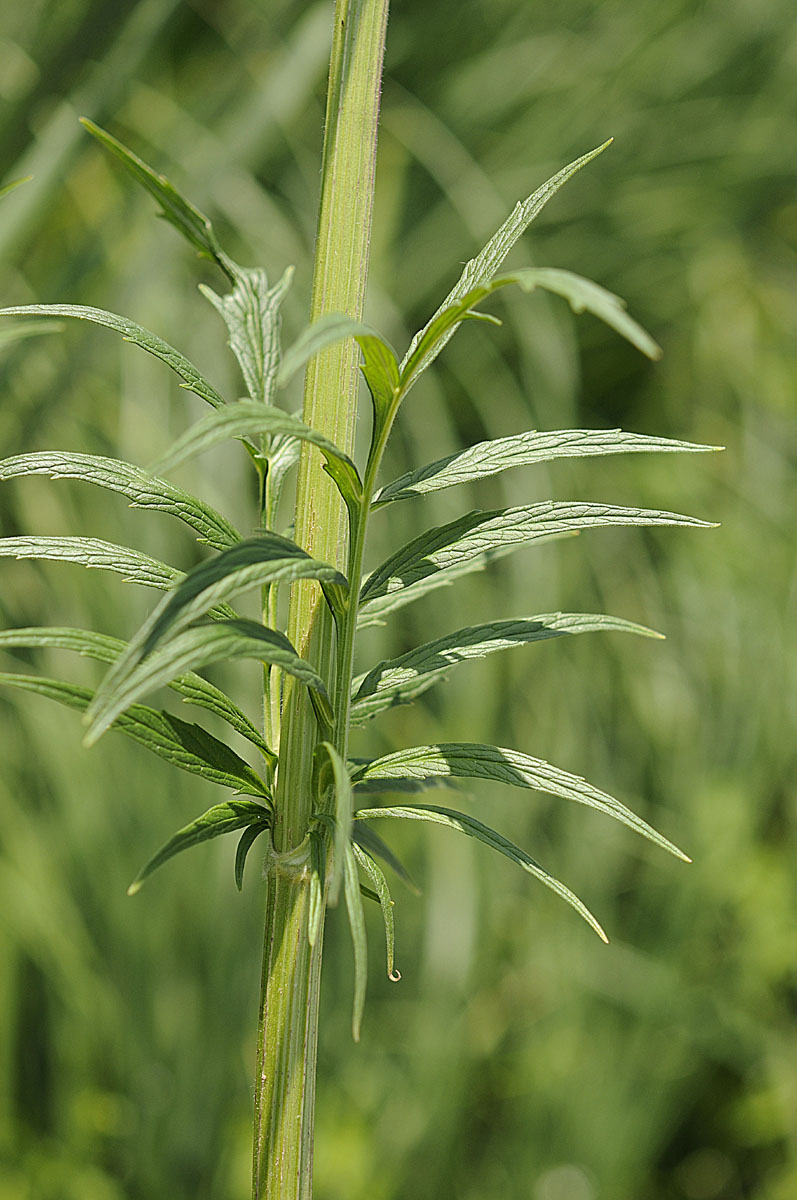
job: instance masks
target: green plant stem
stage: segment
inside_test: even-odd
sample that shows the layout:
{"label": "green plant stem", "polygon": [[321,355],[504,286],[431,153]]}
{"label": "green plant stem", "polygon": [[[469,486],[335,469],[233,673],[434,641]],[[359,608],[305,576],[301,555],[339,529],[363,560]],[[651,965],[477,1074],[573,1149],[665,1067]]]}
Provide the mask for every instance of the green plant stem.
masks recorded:
{"label": "green plant stem", "polygon": [[[258,1200],[308,1200],[311,1195],[315,1073],[322,929],[311,948],[307,935],[310,877],[303,868],[286,877],[281,871],[305,838],[313,807],[311,784],[314,746],[318,740],[317,720],[301,688],[288,681],[285,688],[267,912],[256,1087],[253,1196]],[[338,311],[356,319],[362,318],[370,240],[378,117],[388,0],[336,0],[322,166],[322,184],[310,320]],[[353,448],[359,370],[357,345],[351,339],[329,348],[310,363],[306,376],[303,419],[350,454]],[[345,569],[348,560],[346,512],[314,449],[303,447],[297,483],[295,538],[311,555]],[[333,622],[316,584],[298,583],[292,590],[287,633],[300,655],[312,658],[322,675],[331,681],[335,659]]]}
{"label": "green plant stem", "polygon": [[306,863],[289,868],[275,866],[269,874],[262,986],[263,1000],[258,1038],[254,1128],[253,1196],[261,1200],[311,1196],[312,1188],[313,1131],[318,991],[321,962],[321,935],[311,949],[306,938],[309,895]]}

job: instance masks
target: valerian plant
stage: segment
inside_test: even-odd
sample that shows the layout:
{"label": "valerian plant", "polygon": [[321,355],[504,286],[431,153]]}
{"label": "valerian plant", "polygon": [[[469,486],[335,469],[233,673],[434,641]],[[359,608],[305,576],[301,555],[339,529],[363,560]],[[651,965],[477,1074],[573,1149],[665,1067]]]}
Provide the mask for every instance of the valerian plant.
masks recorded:
{"label": "valerian plant", "polygon": [[[352,757],[350,731],[398,705],[411,703],[466,660],[556,637],[605,630],[660,636],[641,625],[598,613],[534,613],[461,628],[355,674],[359,631],[505,554],[561,535],[607,526],[704,526],[707,522],[665,511],[557,500],[469,513],[423,531],[365,574],[367,531],[389,506],[510,470],[567,457],[703,451],[710,447],[616,430],[527,431],[475,444],[384,483],[379,480],[385,448],[405,398],[466,320],[497,321],[483,307],[495,292],[510,287],[562,295],[575,312],[592,312],[653,360],[660,351],[615,295],[567,270],[541,268],[499,273],[509,251],[556,192],[606,145],[575,159],[515,207],[399,358],[387,340],[361,320],[370,227],[373,163],[386,4],[339,1],[332,56],[312,322],[289,348],[282,347],[280,307],[293,276],[290,267],[271,285],[264,270],[240,267],[222,248],[210,219],[113,136],[86,120],[85,127],[159,203],[161,214],[218,270],[226,292],[200,288],[224,321],[245,389],[244,399],[225,398],[180,351],[125,316],[76,304],[30,305],[3,309],[5,318],[77,318],[107,327],[163,362],[188,390],[213,408],[149,468],[91,454],[40,450],[0,461],[0,481],[35,475],[82,480],[127,497],[132,507],[164,511],[187,525],[210,553],[188,573],[131,548],[84,536],[0,538],[0,556],[80,562],[165,593],[127,643],[99,632],[52,626],[0,632],[0,648],[67,648],[109,667],[96,689],[38,675],[3,673],[0,681],[84,711],[89,746],[108,730],[120,731],[177,767],[227,788],[229,794],[181,829],[145,864],[128,890],[133,894],[156,868],[189,847],[236,830],[235,879],[240,889],[247,857],[255,845],[264,846],[267,911],[255,1102],[253,1197],[309,1197],[311,1185],[318,989],[325,910],[344,896],[354,947],[353,1035],[359,1037],[366,990],[365,898],[379,904],[385,922],[387,974],[395,980],[393,904],[383,864],[407,881],[406,871],[373,825],[394,819],[445,825],[498,851],[568,903],[606,941],[604,930],[580,899],[525,850],[468,813],[415,798],[439,780],[484,779],[558,796],[609,815],[682,860],[687,856],[622,803],[583,779],[519,749],[459,741],[403,748],[379,758]],[[260,497],[257,533],[245,538],[220,511],[165,478],[176,465],[236,438]],[[253,659],[264,677],[263,716],[257,722],[200,673],[214,662]],[[203,727],[141,702],[163,684],[220,719],[250,744],[258,768]],[[352,457],[358,366],[370,397],[371,447],[360,465]],[[294,538],[278,533],[282,484],[299,464]],[[284,386],[306,368],[304,417],[279,407]],[[259,620],[241,615],[232,603],[252,590],[260,596]],[[292,586],[287,630],[278,628],[280,591]],[[381,795],[401,796],[401,803],[378,804]]]}

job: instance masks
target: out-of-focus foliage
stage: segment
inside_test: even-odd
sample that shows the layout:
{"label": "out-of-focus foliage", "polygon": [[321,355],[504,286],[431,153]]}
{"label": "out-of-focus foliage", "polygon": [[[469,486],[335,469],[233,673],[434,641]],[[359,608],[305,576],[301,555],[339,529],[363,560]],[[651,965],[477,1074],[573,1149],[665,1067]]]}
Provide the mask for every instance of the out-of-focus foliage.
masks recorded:
{"label": "out-of-focus foliage", "polygon": [[[319,1067],[318,1199],[717,1200],[788,1200],[797,1193],[797,979],[795,971],[795,456],[797,206],[793,149],[797,31],[791,0],[532,5],[506,0],[397,4],[389,34],[370,296],[371,318],[401,342],[426,320],[454,281],[449,264],[468,258],[517,200],[564,163],[613,134],[616,142],[551,204],[509,263],[578,269],[624,297],[666,352],[653,367],[599,325],[544,297],[499,300],[504,330],[465,329],[407,402],[389,475],[473,441],[529,427],[612,426],[728,446],[727,454],[689,462],[640,456],[526,469],[473,492],[474,503],[524,503],[552,496],[666,506],[723,521],[714,533],[598,531],[474,578],[460,623],[555,609],[611,612],[665,631],[669,641],[565,639],[463,667],[443,692],[359,735],[363,753],[436,740],[487,738],[569,766],[628,801],[695,857],[687,869],[597,817],[483,786],[472,804],[574,885],[613,936],[608,949],[514,870],[440,834],[400,830],[399,843],[425,895],[396,894],[398,986],[374,979],[360,1047],[348,1042],[350,953],[340,919],[331,920]],[[114,738],[83,752],[78,719],[34,698],[0,695],[0,1200],[142,1200],[164,1195],[223,1200],[245,1194],[263,895],[253,870],[240,897],[231,882],[232,845],[198,849],[130,901],[124,888],[163,837],[217,795],[211,784],[186,785]],[[0,169],[5,179],[34,174],[0,208],[0,301],[87,303],[123,312],[176,345],[228,394],[236,385],[214,314],[195,291],[196,280],[214,281],[79,128],[79,114],[100,121],[165,169],[220,224],[238,261],[298,269],[285,309],[287,338],[304,323],[317,192],[322,103],[331,7],[328,3],[35,0],[0,12]],[[1,455],[59,447],[150,462],[202,408],[155,362],[102,331],[75,327],[0,347]],[[96,533],[155,554],[189,567],[201,551],[157,515],[137,516],[81,485],[34,480],[2,485],[1,533]],[[72,624],[129,637],[148,601],[124,585],[62,565],[2,564],[0,625]],[[203,488],[247,531],[253,508],[234,453],[203,459]],[[375,652],[392,655],[451,627],[445,592],[394,628],[372,631]],[[383,533],[385,550],[419,527],[418,504],[440,521],[453,514],[445,494],[398,505]]]}

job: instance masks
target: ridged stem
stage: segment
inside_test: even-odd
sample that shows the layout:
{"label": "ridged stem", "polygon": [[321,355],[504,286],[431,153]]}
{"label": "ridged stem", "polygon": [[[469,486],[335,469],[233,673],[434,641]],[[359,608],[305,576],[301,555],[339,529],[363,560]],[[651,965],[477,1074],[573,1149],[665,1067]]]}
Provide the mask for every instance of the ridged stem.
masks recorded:
{"label": "ridged stem", "polygon": [[[318,999],[323,928],[311,948],[308,938],[310,875],[301,858],[313,806],[311,786],[314,747],[320,738],[316,718],[301,686],[286,678],[268,895],[255,1102],[254,1200],[311,1200],[312,1162]],[[336,0],[322,166],[322,182],[310,320],[331,312],[362,318],[369,253],[378,119],[388,0]],[[357,346],[351,339],[331,347],[310,362],[305,383],[303,419],[350,454],[353,448],[359,371]],[[299,464],[294,539],[313,556],[345,570],[348,556],[346,513],[336,489],[323,471],[319,452],[305,445]],[[311,659],[332,690],[335,656],[333,622],[316,583],[293,585],[287,634],[301,656]]]}

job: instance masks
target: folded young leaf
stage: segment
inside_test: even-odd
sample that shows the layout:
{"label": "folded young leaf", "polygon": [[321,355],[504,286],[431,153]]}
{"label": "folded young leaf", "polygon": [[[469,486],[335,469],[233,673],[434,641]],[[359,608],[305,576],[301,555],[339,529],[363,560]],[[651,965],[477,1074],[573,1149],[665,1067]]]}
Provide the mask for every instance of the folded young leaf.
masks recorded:
{"label": "folded young leaf", "polygon": [[354,952],[354,994],[352,1032],[354,1041],[359,1042],[362,1017],[364,1008],[367,979],[367,945],[364,916],[356,862],[351,845],[346,845],[344,867],[344,889]]}
{"label": "folded young leaf", "polygon": [[285,636],[255,622],[239,618],[205,623],[185,630],[155,650],[116,684],[110,676],[100,686],[87,714],[88,731],[84,740],[86,745],[92,745],[120,714],[130,705],[159,686],[166,684],[185,671],[204,667],[214,662],[245,658],[252,658],[278,667],[297,678],[316,693],[324,705],[330,705],[324,683],[312,666],[298,655]]}
{"label": "folded young leaf", "polygon": [[87,118],[80,118],[82,124],[91,135],[120,160],[131,176],[151,194],[161,207],[161,216],[175,227],[203,256],[215,261],[234,283],[234,276],[232,265],[222,251],[209,218],[178,192],[165,176],[157,173],[117,139]]}
{"label": "folded young leaf", "polygon": [[0,539],[0,556],[22,559],[48,559],[76,563],[87,567],[106,570],[121,574],[126,582],[134,582],[161,590],[167,590],[183,577],[183,573],[172,567],[131,548],[95,539],[69,536],[58,537],[21,536]]}
{"label": "folded young leaf", "polygon": [[269,289],[266,273],[261,269],[237,268],[233,291],[222,297],[205,285],[200,285],[200,290],[223,317],[229,331],[229,344],[238,361],[251,400],[272,405],[280,354],[281,319],[279,309],[292,280],[294,269],[289,267],[275,286]]}
{"label": "folded young leaf", "polygon": [[443,743],[402,750],[371,762],[353,775],[353,780],[376,778],[398,778],[423,779],[435,777],[481,778],[547,793],[580,803],[609,815],[682,860],[690,861],[684,853],[616,799],[589,784],[582,778],[561,770],[544,761],[511,749],[476,743]]}
{"label": "folded young leaf", "polygon": [[[0,649],[45,647],[72,651],[108,664],[115,663],[127,647],[127,643],[119,639],[95,632],[63,627],[30,627],[0,631]],[[183,697],[184,701],[206,709],[227,722],[235,730],[259,749],[272,765],[276,765],[276,756],[252,722],[225,693],[194,672],[187,672],[169,681],[169,686]]]}
{"label": "folded young leaf", "polygon": [[395,970],[394,961],[394,948],[395,940],[393,910],[393,903],[384,874],[370,855],[363,850],[358,844],[352,843],[352,851],[357,862],[370,878],[374,886],[376,896],[381,908],[385,929],[387,969],[388,978],[393,982],[397,982],[401,977],[400,972]]}
{"label": "folded young leaf", "polygon": [[180,386],[192,392],[215,408],[222,408],[226,403],[216,390],[207,382],[196,368],[177,350],[155,334],[132,321],[115,313],[90,307],[64,304],[16,306],[0,310],[0,316],[50,316],[82,319],[114,330],[122,335],[123,339],[140,347],[169,366],[183,381]]}
{"label": "folded young leaf", "polygon": [[362,486],[356,466],[348,456],[325,437],[306,425],[298,418],[275,408],[244,400],[227,406],[193,425],[152,468],[153,471],[167,471],[188,458],[205,451],[231,438],[262,433],[289,435],[318,447],[325,460],[325,468],[333,479],[347,504],[357,507],[362,495]]}
{"label": "folded young leaf", "polygon": [[570,905],[595,931],[606,944],[608,938],[598,921],[580,900],[566,887],[519,847],[491,828],[462,812],[429,805],[405,805],[400,807],[365,809],[355,812],[355,820],[383,818],[395,818],[429,822],[457,830],[480,841],[501,853],[532,875]]}
{"label": "folded young leaf", "polygon": [[444,677],[459,663],[467,659],[480,658],[503,649],[566,635],[597,631],[634,633],[649,637],[662,637],[648,628],[622,619],[598,614],[572,614],[554,613],[494,622],[461,629],[416,648],[394,659],[380,662],[366,675],[354,681],[355,690],[351,711],[352,722],[361,722],[395,705],[408,703]]}
{"label": "folded young leaf", "polygon": [[376,569],[363,585],[360,602],[373,613],[380,610],[379,599],[405,589],[405,597],[431,577],[435,586],[444,581],[445,572],[454,569],[461,570],[463,564],[492,550],[503,550],[528,544],[543,537],[595,527],[668,525],[709,527],[709,523],[679,514],[660,511],[584,503],[547,501],[542,503],[489,511],[474,510],[445,525],[427,530],[404,546]]}
{"label": "folded young leaf", "polygon": [[[473,289],[490,281],[513,246],[550,199],[569,178],[608,147],[610,140],[566,166],[522,202],[518,203],[510,215],[477,256],[466,264],[458,281],[428,323],[413,338],[400,367],[403,373],[420,342],[437,317]],[[454,325],[416,367],[412,379],[413,384],[440,352],[455,330]]]}
{"label": "folded young leaf", "polygon": [[241,542],[241,536],[226,519],[203,501],[165,480],[156,478],[131,463],[94,455],[57,451],[43,451],[20,455],[0,461],[0,481],[31,475],[46,475],[54,479],[76,479],[94,484],[127,497],[134,508],[155,509],[177,517],[198,533],[202,542],[222,550]]}
{"label": "folded young leaf", "polygon": [[719,449],[716,447],[631,433],[616,430],[561,430],[541,432],[531,431],[478,443],[407,473],[383,487],[374,498],[373,507],[379,508],[393,501],[402,500],[488,477],[509,469],[568,457],[592,457],[624,453],[653,452],[704,452]]}
{"label": "folded young leaf", "polygon": [[233,800],[214,806],[176,833],[142,869],[127,890],[131,896],[138,892],[146,878],[160,866],[178,853],[188,848],[245,826],[256,827],[259,833],[268,823],[268,814],[261,805],[254,802]]}
{"label": "folded young leaf", "polygon": [[[168,762],[194,775],[240,792],[270,800],[265,783],[249,765],[222,742],[197,725],[184,722],[168,713],[139,705],[135,705],[113,721],[112,726]],[[6,684],[47,697],[79,711],[86,711],[95,693],[89,688],[49,678],[17,674],[0,673],[0,684]]]}

